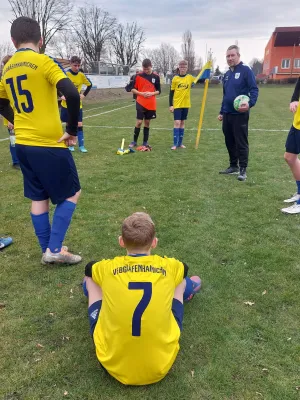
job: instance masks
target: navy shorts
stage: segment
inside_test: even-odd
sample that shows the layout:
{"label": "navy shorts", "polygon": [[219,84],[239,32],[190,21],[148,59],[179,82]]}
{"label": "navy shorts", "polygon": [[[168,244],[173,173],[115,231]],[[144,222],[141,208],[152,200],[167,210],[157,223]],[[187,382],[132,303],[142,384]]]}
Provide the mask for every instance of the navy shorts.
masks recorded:
{"label": "navy shorts", "polygon": [[[98,321],[99,316],[102,305],[102,300],[99,300],[92,304],[88,309],[88,314],[90,326],[90,334],[93,335],[97,321]],[[184,307],[182,303],[178,300],[177,299],[173,299],[172,308],[172,312],[176,321],[178,321],[177,322],[181,332],[182,331],[183,315],[184,311]]]}
{"label": "navy shorts", "polygon": [[135,117],[139,120],[147,120],[156,119],[156,111],[154,110],[148,110],[142,106],[138,103],[136,103],[137,117]]}
{"label": "navy shorts", "polygon": [[16,151],[20,164],[23,175],[24,185],[24,196],[34,201],[40,201],[50,199],[53,204],[60,204],[65,200],[75,195],[80,189],[80,184],[76,167],[71,153],[68,148],[60,148],[20,145],[16,144]]}
{"label": "navy shorts", "polygon": [[300,154],[300,130],[298,130],[293,126],[292,126],[287,137],[286,144],[286,152],[294,154]]}
{"label": "navy shorts", "polygon": [[[67,108],[63,107],[61,107],[60,116],[62,122],[67,123],[68,121],[68,113]],[[78,118],[78,122],[82,122],[83,118],[83,112],[81,107]]]}
{"label": "navy shorts", "polygon": [[173,113],[174,115],[174,120],[187,120],[188,112],[189,112],[189,108],[175,108]]}

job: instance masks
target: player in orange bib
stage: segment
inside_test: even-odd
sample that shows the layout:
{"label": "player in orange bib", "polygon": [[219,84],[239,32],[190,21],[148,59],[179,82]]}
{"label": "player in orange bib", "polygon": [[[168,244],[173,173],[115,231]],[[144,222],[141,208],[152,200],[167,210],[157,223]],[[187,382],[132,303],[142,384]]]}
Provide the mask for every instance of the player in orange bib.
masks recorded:
{"label": "player in orange bib", "polygon": [[123,221],[122,234],[119,238],[119,244],[127,250],[127,255],[108,260],[89,263],[86,267],[86,275],[83,285],[84,292],[88,296],[89,304],[88,310],[90,325],[98,359],[107,372],[123,384],[132,385],[144,385],[157,382],[164,378],[174,363],[179,350],[179,339],[181,334],[183,317],[183,300],[189,301],[200,290],[201,284],[200,278],[196,276],[187,278],[188,269],[187,265],[173,258],[161,257],[157,255],[151,255],[151,248],[156,248],[155,226],[149,215],[144,213],[134,213]]}

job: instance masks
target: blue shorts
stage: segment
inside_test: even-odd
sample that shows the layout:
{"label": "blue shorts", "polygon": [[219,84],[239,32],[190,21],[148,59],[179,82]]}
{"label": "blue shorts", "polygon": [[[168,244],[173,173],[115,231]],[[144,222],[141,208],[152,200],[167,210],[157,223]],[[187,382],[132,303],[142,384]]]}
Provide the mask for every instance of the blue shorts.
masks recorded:
{"label": "blue shorts", "polygon": [[[62,122],[67,123],[68,121],[68,113],[67,108],[63,107],[61,107],[60,116]],[[82,107],[79,112],[78,121],[78,122],[82,122],[83,118],[83,114]]]}
{"label": "blue shorts", "polygon": [[173,113],[174,115],[174,120],[187,120],[188,112],[189,112],[189,108],[175,108]]}
{"label": "blue shorts", "polygon": [[287,137],[286,144],[286,152],[294,154],[300,154],[300,130],[298,130],[293,126],[292,126]]}
{"label": "blue shorts", "polygon": [[34,201],[40,201],[50,199],[53,204],[59,204],[68,198],[74,196],[80,189],[80,184],[76,167],[71,153],[68,148],[59,148],[35,146],[29,146],[16,144],[16,151],[20,164],[23,175],[24,185],[24,196]]}
{"label": "blue shorts", "polygon": [[[90,334],[93,335],[97,321],[98,321],[99,316],[102,305],[102,300],[99,300],[94,303],[88,308],[88,312],[90,327]],[[173,299],[172,308],[172,312],[176,321],[177,322],[180,329],[181,332],[182,330],[183,316],[184,311],[184,307],[182,303],[178,300],[177,299]]]}

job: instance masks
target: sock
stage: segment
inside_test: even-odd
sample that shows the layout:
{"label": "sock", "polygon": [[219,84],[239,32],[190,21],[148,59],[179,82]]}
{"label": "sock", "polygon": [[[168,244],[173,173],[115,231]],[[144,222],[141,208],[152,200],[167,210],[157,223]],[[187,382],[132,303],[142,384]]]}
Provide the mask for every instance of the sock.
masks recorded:
{"label": "sock", "polygon": [[16,154],[16,147],[11,145],[10,143],[10,151],[12,159],[13,165],[18,164],[19,164],[19,161]]}
{"label": "sock", "polygon": [[79,147],[84,146],[84,140],[83,127],[78,127],[78,143]]}
{"label": "sock", "polygon": [[174,128],[173,131],[173,138],[174,146],[178,147],[176,146],[178,146],[179,138],[179,128]]}
{"label": "sock", "polygon": [[36,235],[38,239],[43,253],[46,251],[50,239],[51,229],[49,218],[49,214],[50,213],[46,212],[45,213],[37,215],[31,213],[31,217],[35,232]]}
{"label": "sock", "polygon": [[296,179],[297,190],[297,194],[300,194],[300,181],[297,181]]}
{"label": "sock", "polygon": [[179,138],[178,145],[179,147],[182,143],[184,134],[184,128],[179,128]]}
{"label": "sock", "polygon": [[147,127],[144,127],[143,130],[143,145],[147,145],[148,144],[149,134],[149,129],[151,128]]}
{"label": "sock", "polygon": [[135,127],[134,130],[134,142],[137,143],[140,131],[140,128]]}
{"label": "sock", "polygon": [[183,296],[183,300],[185,301],[192,293],[193,295],[193,286],[194,288],[193,281],[188,277],[185,278],[186,282],[186,286]]}
{"label": "sock", "polygon": [[61,250],[62,244],[71,221],[74,212],[76,207],[75,203],[66,200],[58,205],[57,206],[54,213],[51,232],[50,238],[48,246],[52,253],[59,253]]}

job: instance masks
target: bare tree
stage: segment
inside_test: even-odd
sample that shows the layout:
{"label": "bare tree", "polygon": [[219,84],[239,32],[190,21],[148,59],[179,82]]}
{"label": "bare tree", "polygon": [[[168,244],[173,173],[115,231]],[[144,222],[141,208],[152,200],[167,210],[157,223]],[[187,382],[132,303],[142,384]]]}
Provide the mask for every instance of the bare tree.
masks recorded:
{"label": "bare tree", "polygon": [[9,55],[13,55],[15,51],[15,49],[11,42],[2,42],[4,43],[0,43],[0,62],[1,62],[4,56]]}
{"label": "bare tree", "polygon": [[249,64],[255,76],[262,73],[263,69],[263,60],[264,59],[260,60],[256,58],[253,58],[250,62]]}
{"label": "bare tree", "polygon": [[78,10],[75,21],[77,42],[79,48],[80,48],[84,55],[86,63],[94,70],[96,62],[102,60],[106,51],[106,47],[113,36],[116,26],[116,18],[112,17],[109,13],[94,5],[82,7]]}
{"label": "bare tree", "polygon": [[50,51],[53,56],[58,57],[69,60],[74,54],[82,58],[83,54],[80,48],[77,46],[73,31],[67,30],[61,32],[55,36],[51,42],[49,43],[49,47]]}
{"label": "bare tree", "polygon": [[68,0],[8,0],[11,6],[12,11],[15,17],[26,16],[36,20],[39,23],[43,40],[43,44],[40,50],[41,53],[44,53],[47,46],[57,32],[64,30],[66,26],[70,24],[70,14],[73,7],[72,1]]}
{"label": "bare tree", "polygon": [[184,32],[182,39],[183,40],[182,47],[182,55],[185,60],[188,61],[188,72],[193,73],[193,72],[195,68],[196,61],[196,57],[194,47],[194,42],[192,38],[192,32],[188,30]]}
{"label": "bare tree", "polygon": [[171,45],[166,43],[162,43],[159,48],[147,51],[148,56],[151,60],[154,68],[159,72],[163,73],[165,76],[169,71],[173,71],[178,63],[180,56],[176,49]]}
{"label": "bare tree", "polygon": [[133,24],[126,24],[126,26],[122,24],[118,24],[115,30],[110,42],[112,55],[115,62],[123,65],[128,67],[123,69],[123,73],[127,74],[129,70],[132,66],[136,65],[139,59],[140,51],[141,51],[146,38],[145,39],[145,34],[142,28],[138,26],[136,22],[131,23]]}

